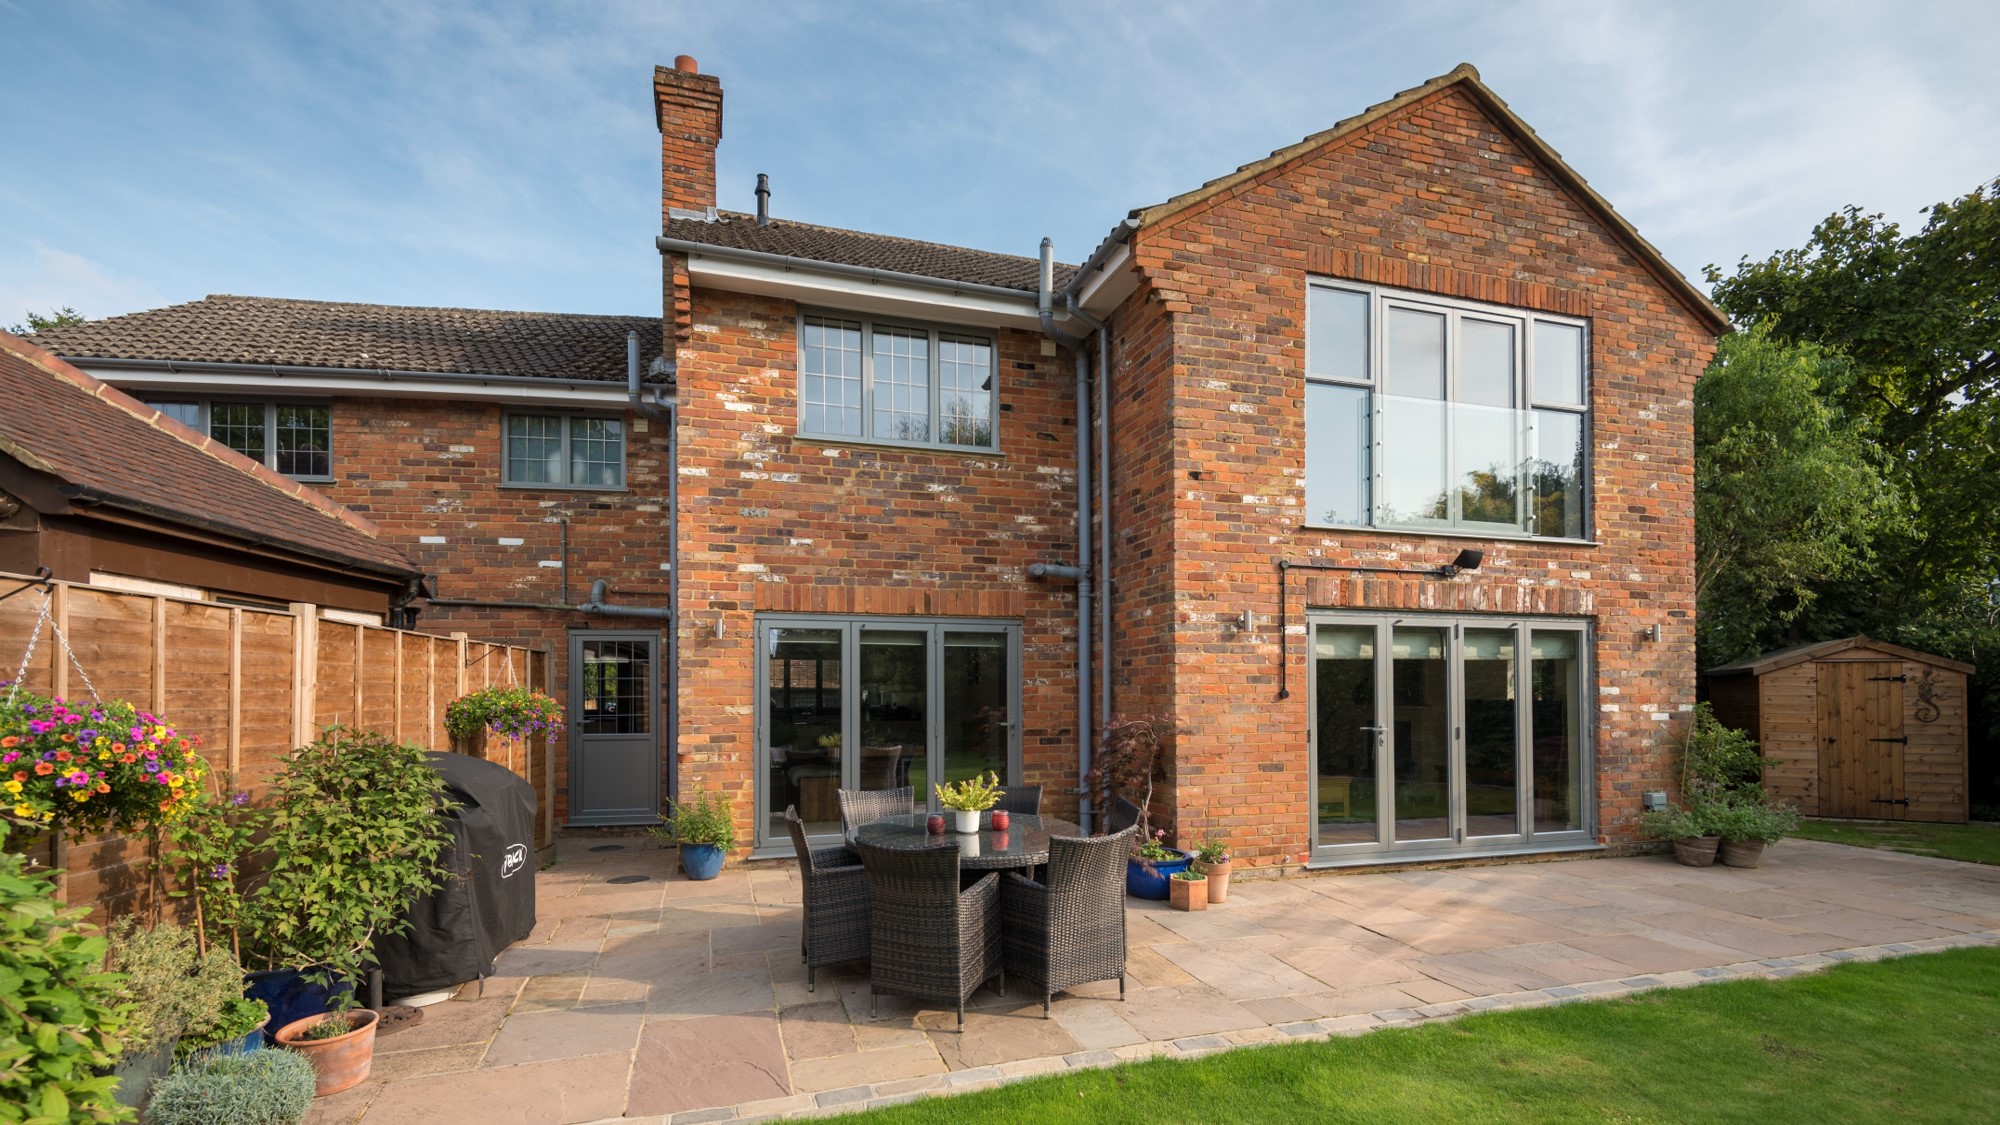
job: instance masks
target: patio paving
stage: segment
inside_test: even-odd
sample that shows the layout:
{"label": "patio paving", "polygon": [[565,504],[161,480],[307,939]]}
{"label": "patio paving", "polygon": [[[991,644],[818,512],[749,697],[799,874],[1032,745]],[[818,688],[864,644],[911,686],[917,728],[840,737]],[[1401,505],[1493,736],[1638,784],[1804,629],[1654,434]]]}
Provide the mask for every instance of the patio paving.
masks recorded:
{"label": "patio paving", "polygon": [[1498,1007],[1533,1006],[1749,975],[1786,976],[1840,961],[2000,940],[2000,868],[1795,840],[1768,851],[1760,870],[1687,869],[1659,856],[1239,881],[1226,904],[1197,914],[1130,899],[1128,999],[1120,1003],[1114,982],[1058,998],[1050,1021],[1025,994],[976,993],[962,1033],[952,1013],[885,996],[871,1021],[864,968],[824,969],[813,992],[798,961],[799,885],[790,865],[731,866],[715,881],[695,883],[669,871],[672,853],[640,839],[603,853],[598,838],[563,841],[561,863],[538,874],[538,927],[505,954],[479,999],[431,1006],[420,1025],[380,1039],[370,1082],[316,1103],[312,1123],[520,1123],[729,1121],[842,1108],[969,1088],[1027,1075],[1168,1053],[1191,1056],[1240,1044],[1343,1034]]}

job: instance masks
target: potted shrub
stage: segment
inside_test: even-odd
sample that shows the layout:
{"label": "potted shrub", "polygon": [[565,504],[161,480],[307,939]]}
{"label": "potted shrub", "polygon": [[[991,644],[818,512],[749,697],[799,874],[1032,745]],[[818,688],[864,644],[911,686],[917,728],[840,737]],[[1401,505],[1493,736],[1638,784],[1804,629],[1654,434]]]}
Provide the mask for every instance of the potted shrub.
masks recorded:
{"label": "potted shrub", "polygon": [[698,789],[678,802],[670,802],[670,813],[663,828],[666,837],[679,845],[682,866],[691,880],[708,880],[716,878],[722,869],[727,852],[735,846],[736,840],[733,811],[726,797],[719,793]]}
{"label": "potted shrub", "polygon": [[372,1053],[379,1017],[375,1011],[363,1008],[342,1008],[301,1018],[281,1027],[274,1036],[278,1044],[304,1056],[315,1073],[315,1096],[326,1096],[352,1088],[366,1079],[372,1066]]}
{"label": "potted shrub", "polygon": [[1209,905],[1208,878],[1192,868],[1184,868],[1173,874],[1169,880],[1171,905],[1174,909],[1186,911],[1203,911]]}
{"label": "potted shrub", "polygon": [[118,998],[119,978],[104,971],[106,939],[82,920],[89,912],[58,903],[52,871],[30,869],[26,857],[7,850],[7,824],[0,822],[0,931],[0,962],[11,981],[0,1009],[0,1048],[9,1061],[0,1067],[0,1112],[17,1107],[55,1121],[130,1120],[113,1097],[119,1080],[108,1072],[121,1049],[127,1015]]}
{"label": "potted shrub", "polygon": [[445,726],[454,741],[454,750],[477,757],[485,757],[485,742],[488,734],[524,739],[539,737],[551,744],[564,730],[564,714],[561,704],[545,694],[522,685],[482,687],[454,700],[447,707]]}
{"label": "potted shrub", "polygon": [[373,1053],[374,1013],[351,1012],[353,987],[375,963],[374,942],[381,935],[403,932],[409,925],[408,908],[421,895],[438,889],[449,874],[442,857],[451,837],[443,812],[450,808],[443,781],[419,748],[369,732],[336,726],[285,758],[263,817],[262,871],[249,888],[243,904],[245,956],[269,970],[252,984],[252,995],[269,996],[277,1041],[290,1045],[331,1006],[344,1033],[315,1043],[307,1055],[321,1075],[321,1094],[346,1088],[364,1079]]}
{"label": "potted shrub", "polygon": [[1207,879],[1208,901],[1213,904],[1220,904],[1226,901],[1232,865],[1231,855],[1225,838],[1211,832],[1194,849],[1190,868],[1200,873]]}
{"label": "potted shrub", "polygon": [[119,1080],[118,1097],[123,1104],[144,1110],[153,1084],[167,1073],[182,1038],[197,1024],[207,1028],[228,1005],[241,997],[242,972],[226,950],[216,949],[207,957],[197,951],[194,932],[169,922],[147,927],[128,914],[111,927],[107,966],[123,977],[118,998],[129,1007],[129,1019],[114,1073]]}
{"label": "potted shrub", "polygon": [[181,1066],[157,1085],[147,1115],[148,1125],[299,1125],[310,1112],[315,1090],[315,1072],[304,1056],[288,1051],[262,1051],[250,1056],[204,1056]]}
{"label": "potted shrub", "polygon": [[1674,805],[1662,810],[1648,811],[1642,815],[1641,829],[1648,837],[1672,841],[1677,861],[1684,865],[1698,868],[1714,866],[1721,838],[1709,828],[1712,816],[1704,805],[1691,810]]}
{"label": "potted shrub", "polygon": [[1718,857],[1725,866],[1740,868],[1757,868],[1766,845],[1775,843],[1797,827],[1796,809],[1756,799],[1739,799],[1728,802],[1718,809],[1714,818],[1714,827],[1721,837]]}
{"label": "potted shrub", "polygon": [[1136,853],[1128,859],[1126,882],[1128,893],[1135,897],[1156,900],[1166,900],[1170,895],[1169,879],[1186,868],[1191,860],[1188,853],[1166,846],[1164,840],[1166,833],[1164,829],[1159,829],[1143,839]]}
{"label": "potted shrub", "polygon": [[980,828],[980,814],[993,807],[1005,793],[998,783],[997,773],[989,771],[985,775],[933,786],[940,804],[953,814],[955,831],[964,834],[977,833]]}

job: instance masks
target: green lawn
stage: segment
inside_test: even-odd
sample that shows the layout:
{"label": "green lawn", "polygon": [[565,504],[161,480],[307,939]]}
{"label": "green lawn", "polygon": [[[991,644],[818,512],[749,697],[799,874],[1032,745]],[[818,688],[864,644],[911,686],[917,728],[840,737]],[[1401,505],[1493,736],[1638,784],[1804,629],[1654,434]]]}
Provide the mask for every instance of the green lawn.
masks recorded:
{"label": "green lawn", "polygon": [[1880,848],[1963,861],[2000,865],[2000,826],[1988,824],[1934,824],[1930,823],[1808,819],[1801,821],[1795,835],[1801,838],[1853,845]]}
{"label": "green lawn", "polygon": [[1784,981],[1739,981],[1545,1009],[1490,1014],[1324,1042],[1240,1049],[1197,1060],[1159,1060],[1028,1081],[952,1098],[933,1098],[838,1120],[875,1125],[982,1122],[1078,1123],[1279,1122],[1742,1122],[1758,1124],[1993,1120],[2000,1063],[2000,949],[1980,948],[1845,966]]}

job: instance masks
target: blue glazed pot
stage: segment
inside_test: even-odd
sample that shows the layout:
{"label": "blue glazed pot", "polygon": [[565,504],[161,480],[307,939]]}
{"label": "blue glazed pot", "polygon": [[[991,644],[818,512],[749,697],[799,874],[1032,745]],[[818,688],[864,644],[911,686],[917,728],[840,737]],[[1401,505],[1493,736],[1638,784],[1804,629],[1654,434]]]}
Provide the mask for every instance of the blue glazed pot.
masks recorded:
{"label": "blue glazed pot", "polygon": [[266,1044],[266,1029],[271,1025],[268,1017],[265,1022],[243,1036],[224,1042],[197,1049],[189,1056],[190,1060],[206,1056],[237,1056],[264,1049]]}
{"label": "blue glazed pot", "polygon": [[1190,862],[1190,854],[1170,848],[1177,858],[1150,861],[1150,871],[1147,862],[1136,858],[1128,859],[1126,882],[1128,893],[1135,897],[1157,900],[1167,900],[1170,894],[1170,878],[1176,873],[1187,868]]}
{"label": "blue glazed pot", "polygon": [[723,849],[715,845],[695,844],[681,844],[682,862],[690,879],[697,880],[711,880],[718,876],[723,866],[725,855]]}
{"label": "blue glazed pot", "polygon": [[351,983],[343,981],[332,987],[322,984],[316,976],[308,977],[303,970],[290,969],[255,972],[247,975],[244,996],[264,1001],[270,1012],[265,1028],[275,1030],[299,1019],[332,1010],[338,997],[352,991]]}

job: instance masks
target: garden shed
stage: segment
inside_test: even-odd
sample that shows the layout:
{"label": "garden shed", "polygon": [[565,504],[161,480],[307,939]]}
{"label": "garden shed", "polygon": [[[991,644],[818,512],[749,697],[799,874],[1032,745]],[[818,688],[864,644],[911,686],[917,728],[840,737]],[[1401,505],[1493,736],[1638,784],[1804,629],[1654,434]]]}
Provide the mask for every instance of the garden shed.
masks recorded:
{"label": "garden shed", "polygon": [[1764,771],[1765,788],[1775,797],[1812,816],[1963,823],[1968,819],[1967,679],[1971,665],[1860,636],[1778,650],[1751,660],[1708,670],[1706,674],[1709,697],[1716,716],[1727,725],[1750,732],[1771,764]]}

